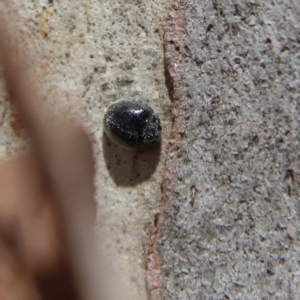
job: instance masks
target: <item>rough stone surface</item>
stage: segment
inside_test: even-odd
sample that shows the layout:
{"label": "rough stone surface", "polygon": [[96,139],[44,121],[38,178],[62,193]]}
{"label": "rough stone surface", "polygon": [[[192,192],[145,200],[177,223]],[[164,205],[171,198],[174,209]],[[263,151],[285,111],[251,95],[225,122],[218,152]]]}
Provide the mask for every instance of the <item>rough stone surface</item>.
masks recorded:
{"label": "rough stone surface", "polygon": [[[184,42],[176,48],[181,53],[181,65],[176,67],[182,74],[172,77],[175,90],[174,126],[168,152],[166,175],[163,185],[163,218],[159,225],[158,246],[161,258],[164,291],[163,299],[298,299],[300,291],[300,242],[299,238],[300,222],[300,159],[299,154],[300,114],[300,7],[297,1],[190,0],[180,4],[184,7],[183,27],[185,34]],[[168,49],[166,56],[179,56],[175,49]],[[173,65],[169,64],[168,69],[172,71]]]}
{"label": "rough stone surface", "polygon": [[[11,0],[19,15],[15,24],[19,29],[19,37],[26,41],[29,50],[37,53],[39,64],[36,68],[36,81],[55,107],[68,116],[75,115],[90,129],[97,163],[97,198],[99,209],[96,231],[101,245],[107,248],[114,268],[128,289],[129,299],[147,299],[145,266],[147,256],[147,283],[152,299],[297,299],[300,292],[299,230],[300,215],[299,194],[300,172],[299,147],[300,95],[299,91],[300,57],[300,7],[296,0],[269,1],[257,0],[194,0],[180,1],[172,8],[173,0],[125,0],[49,1]],[[103,111],[110,102],[123,98],[140,98],[148,102],[158,113],[162,121],[163,134],[161,151],[139,153],[124,151],[103,137]],[[26,146],[18,117],[10,106],[1,84],[0,93],[0,156],[5,157]],[[149,232],[158,209],[155,225],[152,231],[148,256],[145,251],[149,243]],[[173,112],[165,83],[165,78],[173,101]],[[162,32],[166,23],[165,40]]]}

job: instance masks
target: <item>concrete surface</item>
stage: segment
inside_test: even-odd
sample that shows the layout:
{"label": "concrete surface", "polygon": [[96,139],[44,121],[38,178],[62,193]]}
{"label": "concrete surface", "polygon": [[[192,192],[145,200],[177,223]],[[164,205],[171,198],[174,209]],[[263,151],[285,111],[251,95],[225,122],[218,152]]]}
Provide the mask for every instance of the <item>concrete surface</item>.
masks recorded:
{"label": "concrete surface", "polygon": [[[157,243],[160,255],[162,286],[151,295],[157,299],[299,299],[300,289],[299,233],[300,227],[299,203],[300,163],[299,157],[300,111],[299,77],[300,71],[300,7],[298,1],[219,1],[191,0],[180,3],[168,21],[166,43],[172,44],[166,48],[167,65],[174,90],[174,124],[168,152],[166,175],[163,186],[163,206],[161,210],[163,217],[158,225]],[[178,39],[182,26],[185,32],[182,40]],[[174,71],[174,61],[177,61],[177,75]]]}

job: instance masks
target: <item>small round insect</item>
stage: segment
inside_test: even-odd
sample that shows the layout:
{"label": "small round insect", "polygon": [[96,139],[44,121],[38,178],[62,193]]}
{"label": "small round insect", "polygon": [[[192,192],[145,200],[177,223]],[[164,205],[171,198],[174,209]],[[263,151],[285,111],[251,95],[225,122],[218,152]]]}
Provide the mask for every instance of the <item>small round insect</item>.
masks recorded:
{"label": "small round insect", "polygon": [[111,103],[105,111],[104,124],[105,131],[111,140],[120,145],[127,148],[139,149],[149,147],[158,144],[160,140],[161,128],[160,119],[150,106],[139,100],[131,99],[129,100],[123,100]]}

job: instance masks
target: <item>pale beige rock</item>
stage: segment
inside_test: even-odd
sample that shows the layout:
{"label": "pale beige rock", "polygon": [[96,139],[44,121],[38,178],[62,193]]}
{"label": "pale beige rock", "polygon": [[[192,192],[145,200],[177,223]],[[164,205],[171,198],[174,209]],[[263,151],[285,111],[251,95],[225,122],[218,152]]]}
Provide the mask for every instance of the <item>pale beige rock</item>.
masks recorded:
{"label": "pale beige rock", "polygon": [[[170,129],[170,102],[165,84],[164,71],[163,38],[163,18],[169,12],[172,1],[83,1],[14,1],[12,3],[18,14],[17,21],[14,25],[19,29],[19,38],[26,41],[29,51],[37,53],[37,65],[35,69],[36,82],[49,102],[53,103],[54,108],[64,113],[66,117],[74,115],[87,126],[91,133],[97,164],[97,200],[99,209],[96,229],[100,246],[107,249],[115,271],[129,292],[129,299],[146,299],[145,268],[145,260],[149,233],[161,196],[160,188],[164,161],[164,142],[162,146],[161,157],[158,150],[139,154],[122,150],[103,139],[103,118],[104,110],[110,102],[127,97],[142,99],[151,105],[160,116],[163,128],[163,141],[168,137]],[[16,121],[9,104],[5,99],[2,86],[0,97],[0,154],[3,159],[26,146],[22,136],[17,136],[12,127]]]}

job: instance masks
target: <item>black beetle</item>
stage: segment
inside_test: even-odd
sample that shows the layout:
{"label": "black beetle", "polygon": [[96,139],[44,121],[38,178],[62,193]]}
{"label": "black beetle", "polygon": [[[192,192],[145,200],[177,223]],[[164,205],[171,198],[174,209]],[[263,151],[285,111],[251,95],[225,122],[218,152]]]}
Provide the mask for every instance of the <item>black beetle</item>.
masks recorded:
{"label": "black beetle", "polygon": [[123,100],[111,103],[105,111],[104,124],[105,131],[111,140],[120,145],[127,148],[140,149],[152,146],[158,144],[160,140],[161,128],[160,119],[151,107],[142,101],[133,99]]}

